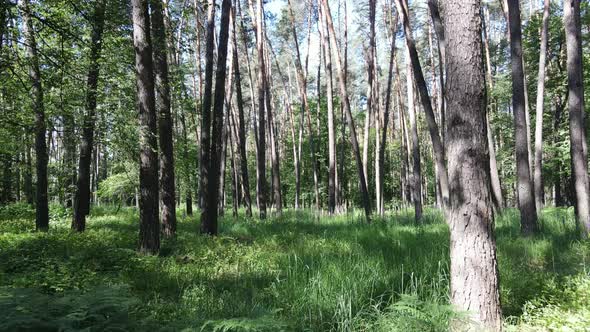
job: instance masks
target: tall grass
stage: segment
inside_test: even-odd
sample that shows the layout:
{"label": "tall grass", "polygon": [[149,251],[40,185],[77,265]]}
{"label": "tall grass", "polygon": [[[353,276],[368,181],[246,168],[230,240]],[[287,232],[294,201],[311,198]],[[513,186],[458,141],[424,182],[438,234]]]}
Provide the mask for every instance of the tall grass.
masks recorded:
{"label": "tall grass", "polygon": [[[101,331],[106,325],[126,330],[278,331],[447,331],[450,316],[457,315],[448,304],[449,284],[448,229],[438,211],[427,209],[423,225],[414,225],[411,210],[394,212],[370,225],[363,224],[359,213],[331,217],[317,215],[310,211],[286,211],[282,216],[264,221],[226,215],[221,224],[220,236],[215,238],[198,235],[198,221],[181,215],[177,238],[165,241],[158,257],[141,256],[136,251],[138,219],[134,209],[93,209],[85,234],[74,234],[69,231],[69,211],[53,207],[52,227],[47,234],[35,233],[31,214],[0,211],[0,311],[7,316],[0,324],[0,330],[13,330],[15,326],[42,327],[89,328]],[[497,218],[497,237],[503,310],[508,323],[517,326],[534,326],[543,322],[533,304],[540,308],[549,302],[569,303],[569,294],[554,286],[572,280],[588,281],[587,266],[590,249],[588,243],[576,240],[571,210],[545,209],[542,219],[543,233],[530,239],[519,236],[518,213],[509,209]],[[551,313],[566,309],[557,306]]]}

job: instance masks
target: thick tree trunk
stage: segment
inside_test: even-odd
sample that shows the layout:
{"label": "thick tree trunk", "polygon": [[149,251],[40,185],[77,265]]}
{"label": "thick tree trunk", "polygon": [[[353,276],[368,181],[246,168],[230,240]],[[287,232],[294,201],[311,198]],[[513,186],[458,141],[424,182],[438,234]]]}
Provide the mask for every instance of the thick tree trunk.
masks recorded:
{"label": "thick tree trunk", "polygon": [[516,148],[517,178],[518,182],[518,202],[521,220],[521,232],[526,235],[536,233],[538,229],[533,186],[529,164],[529,150],[527,142],[526,117],[524,91],[524,74],[522,56],[520,9],[519,0],[509,0],[508,4],[510,35],[512,71],[512,99],[514,116]]}
{"label": "thick tree trunk", "polygon": [[[346,86],[346,80],[341,60],[340,51],[336,52],[336,59],[337,71],[339,79],[339,85],[341,97],[341,101],[344,105],[344,109],[346,114],[348,123],[350,130],[350,137],[359,175],[359,179],[361,191],[361,196],[365,213],[366,220],[369,224],[370,220],[371,210],[369,196],[366,184],[365,174],[363,170],[363,166],[354,122],[351,111],[349,98]],[[332,48],[338,50],[335,32],[329,5],[327,0],[321,0],[326,21],[330,37]]]}
{"label": "thick tree trunk", "polygon": [[162,0],[151,0],[152,24],[155,78],[156,108],[158,115],[159,139],[160,157],[159,161],[161,217],[162,229],[162,234],[167,237],[175,236],[176,232],[176,219],[175,172],[173,142],[173,126],[171,114],[170,87],[168,75],[168,59],[166,31],[164,21]]}
{"label": "thick tree trunk", "polygon": [[451,266],[451,302],[460,310],[469,312],[471,330],[482,330],[501,331],[502,323],[499,294],[498,267],[494,234],[494,222],[489,181],[489,157],[487,153],[485,84],[482,54],[481,25],[478,0],[444,0],[444,13],[446,18],[445,35],[455,37],[448,40],[448,46],[446,56],[448,117],[447,142],[450,188],[450,197],[449,220],[451,236],[450,248]]}
{"label": "thick tree trunk", "polygon": [[581,231],[584,237],[587,237],[590,231],[590,192],[588,175],[587,156],[587,140],[584,98],[583,73],[580,9],[580,0],[566,0],[564,3],[564,22],[566,34],[567,56],[568,88],[569,92],[568,99],[570,130],[570,153],[571,151],[572,180],[575,192],[576,206],[576,215],[577,225],[581,226]]}
{"label": "thick tree trunk", "polygon": [[[223,138],[225,92],[226,69],[229,34],[229,25],[231,5],[231,0],[223,0],[222,4],[218,46],[217,55],[217,64],[215,82],[215,91],[213,108],[212,113],[211,134],[205,152],[207,154],[206,173],[209,178],[208,180],[205,198],[205,207],[202,212],[201,217],[201,232],[210,235],[217,235],[218,231],[218,205],[219,197],[218,193],[220,185],[220,167],[222,155],[223,144],[213,144],[213,142],[220,142]],[[211,113],[211,109],[203,107],[203,117],[207,113]],[[209,29],[213,29],[211,32],[214,34],[214,22],[211,19]],[[204,127],[205,131],[209,131],[209,127]],[[209,35],[207,41],[209,44]]]}
{"label": "thick tree trunk", "polygon": [[139,111],[140,135],[139,139],[140,149],[140,170],[139,174],[140,184],[139,209],[140,219],[139,242],[140,252],[149,254],[158,253],[160,246],[159,205],[158,190],[158,155],[157,132],[157,116],[155,102],[152,49],[150,33],[150,19],[147,0],[132,0],[133,36],[135,52],[137,95],[137,102]]}
{"label": "thick tree trunk", "polygon": [[418,55],[412,35],[409,19],[409,15],[406,0],[396,0],[398,11],[402,17],[407,45],[412,66],[413,75],[419,92],[419,96],[426,115],[426,119],[432,143],[434,158],[439,170],[441,193],[445,207],[448,202],[449,192],[447,170],[445,163],[445,153],[440,136],[439,130],[431,103],[425,79],[423,74]]}
{"label": "thick tree trunk", "polygon": [[45,112],[43,98],[43,91],[39,66],[39,61],[37,53],[37,47],[29,5],[29,0],[19,0],[19,7],[23,20],[23,33],[26,43],[26,57],[29,64],[29,76],[32,87],[31,91],[32,107],[35,114],[35,142],[36,164],[37,179],[36,198],[36,229],[39,231],[47,231],[49,226],[48,195],[48,177],[47,173],[48,157],[46,137],[46,133]]}

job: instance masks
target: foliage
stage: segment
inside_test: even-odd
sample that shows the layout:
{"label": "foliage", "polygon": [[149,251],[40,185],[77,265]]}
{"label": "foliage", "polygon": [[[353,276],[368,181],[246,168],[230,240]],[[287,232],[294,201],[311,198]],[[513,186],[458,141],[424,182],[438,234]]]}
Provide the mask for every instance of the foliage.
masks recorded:
{"label": "foliage", "polygon": [[[438,211],[427,210],[424,225],[414,226],[412,210],[392,212],[368,226],[362,223],[361,211],[334,217],[317,216],[308,211],[286,211],[283,215],[262,223],[244,218],[241,210],[238,219],[226,217],[222,220],[220,237],[214,238],[198,235],[196,220],[181,218],[177,239],[165,239],[159,257],[146,257],[136,252],[137,216],[135,209],[103,206],[92,209],[85,234],[72,234],[69,229],[69,217],[53,222],[48,233],[34,233],[33,217],[0,221],[0,264],[1,310],[9,318],[3,321],[1,330],[12,330],[15,325],[32,326],[42,321],[50,327],[137,330],[240,331],[446,331],[450,317],[459,317],[448,304],[449,284],[448,229]],[[588,243],[577,240],[571,209],[545,209],[542,220],[543,234],[530,238],[520,238],[517,210],[508,210],[498,218],[496,227],[503,311],[516,326],[547,326],[549,319],[555,327],[566,314],[585,322],[588,284],[585,263],[590,255]],[[5,311],[15,300],[20,305]]]}

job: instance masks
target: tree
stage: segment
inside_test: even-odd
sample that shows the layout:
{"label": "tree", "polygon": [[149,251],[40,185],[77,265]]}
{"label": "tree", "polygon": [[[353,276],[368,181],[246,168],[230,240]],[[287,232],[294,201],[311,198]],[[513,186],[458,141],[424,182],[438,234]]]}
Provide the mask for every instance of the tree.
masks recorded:
{"label": "tree", "polygon": [[211,141],[211,110],[212,100],[213,78],[214,57],[215,19],[215,0],[209,0],[207,7],[207,21],[206,30],[205,53],[205,84],[201,101],[201,125],[199,171],[199,198],[201,210],[201,221],[208,216],[205,212],[208,196],[213,193],[208,192],[211,175],[209,172]]}
{"label": "tree", "polygon": [[168,60],[167,43],[162,0],[151,0],[152,25],[155,80],[156,106],[156,111],[158,115],[158,127],[160,155],[159,162],[161,215],[162,231],[163,235],[168,237],[176,235],[176,196],[174,156],[173,141],[173,128],[170,106],[170,89],[168,69]]}
{"label": "tree", "polygon": [[251,200],[249,182],[248,164],[247,163],[245,126],[244,109],[244,103],[242,94],[241,77],[238,58],[238,49],[235,10],[233,12],[233,32],[232,36],[233,42],[232,52],[234,65],[233,63],[235,79],[238,116],[238,133],[239,159],[239,164],[241,172],[244,198],[244,202],[246,209],[246,216],[252,217]]}
{"label": "tree", "polygon": [[502,323],[499,295],[498,272],[494,234],[494,222],[490,190],[488,145],[487,141],[485,85],[482,50],[480,4],[478,0],[449,0],[443,2],[443,12],[445,16],[444,34],[452,37],[447,40],[446,59],[446,69],[447,115],[448,123],[446,136],[448,159],[450,192],[449,223],[450,227],[451,287],[451,302],[460,310],[468,311],[470,319],[479,326],[472,326],[473,331],[485,328],[495,331],[501,331]]}
{"label": "tree", "polygon": [[36,164],[37,179],[36,198],[36,229],[39,231],[47,231],[49,226],[48,195],[48,177],[47,173],[48,157],[46,138],[46,133],[45,112],[43,90],[41,79],[41,73],[39,67],[39,60],[37,52],[37,47],[33,25],[31,18],[32,14],[29,4],[29,0],[19,0],[19,7],[23,20],[23,33],[26,44],[26,57],[29,64],[29,68],[28,73],[32,88],[31,91],[32,106],[35,116],[35,142]]}
{"label": "tree", "polygon": [[434,156],[439,172],[440,187],[444,205],[447,205],[449,195],[447,169],[445,163],[445,153],[440,136],[438,127],[428,92],[428,90],[412,35],[407,4],[406,0],[396,0],[397,7],[403,22],[406,43],[408,50],[415,82],[418,89],[420,99],[425,112],[426,118],[431,139]]}
{"label": "tree", "polygon": [[535,233],[538,229],[532,178],[530,173],[529,158],[529,151],[527,140],[526,118],[524,88],[524,74],[522,54],[520,11],[520,6],[518,0],[509,0],[508,2],[511,54],[512,72],[512,100],[515,130],[516,160],[518,187],[517,191],[518,195],[518,204],[520,212],[521,222],[521,230],[523,234],[528,235]]}
{"label": "tree", "polygon": [[326,20],[326,23],[330,37],[331,44],[333,49],[338,50],[336,53],[336,63],[339,82],[339,87],[341,99],[347,119],[350,130],[350,137],[358,171],[361,191],[361,196],[363,204],[365,215],[367,222],[370,222],[371,209],[365,174],[363,170],[363,165],[356,133],[356,130],[350,107],[350,102],[346,86],[346,82],[345,71],[343,70],[340,53],[336,39],[336,36],[330,8],[327,0],[321,0],[321,3]]}
{"label": "tree", "polygon": [[[217,53],[217,63],[215,79],[215,90],[211,129],[207,128],[202,128],[202,130],[211,131],[211,135],[210,150],[205,152],[209,155],[209,163],[205,165],[207,169],[206,173],[209,178],[205,206],[201,215],[201,232],[210,235],[216,235],[218,231],[218,209],[220,181],[220,172],[221,159],[224,158],[223,144],[220,143],[226,139],[224,132],[224,113],[226,70],[229,34],[229,24],[231,4],[231,0],[222,0],[220,28],[219,33],[219,41]],[[204,113],[212,110],[204,109]]]}
{"label": "tree", "polygon": [[542,148],[543,140],[542,136],[543,128],[543,124],[545,81],[545,68],[547,53],[547,47],[549,19],[549,14],[550,0],[544,0],[544,6],[540,42],[538,79],[537,86],[536,109],[535,134],[534,175],[533,173],[535,199],[535,203],[537,215],[540,214],[544,199],[544,191],[542,177],[542,160],[543,152]]}
{"label": "tree", "polygon": [[106,0],[100,0],[95,3],[90,54],[90,66],[88,70],[86,100],[86,113],[83,121],[82,136],[80,144],[80,153],[78,165],[78,174],[74,204],[74,211],[71,228],[76,231],[81,232],[85,230],[86,222],[85,218],[89,214],[90,200],[90,170],[92,158],[92,151],[94,144],[94,131],[96,120],[97,90],[100,68],[99,60],[101,55],[102,44],[102,37],[104,26],[104,16]]}
{"label": "tree", "polygon": [[262,30],[264,27],[263,4],[262,0],[257,0],[256,31],[256,44],[258,60],[258,80],[257,84],[258,108],[258,122],[257,165],[258,171],[257,175],[258,191],[258,204],[260,219],[266,219],[266,191],[267,187],[266,178],[266,151],[265,114],[266,71],[264,49],[264,34]]}
{"label": "tree", "polygon": [[132,0],[133,38],[135,53],[135,62],[137,97],[137,105],[139,112],[139,119],[140,169],[139,176],[140,184],[139,207],[140,222],[139,239],[139,248],[140,252],[148,254],[158,253],[160,246],[159,205],[158,190],[158,155],[157,132],[157,119],[154,88],[154,76],[150,30],[150,19],[147,0]]}
{"label": "tree", "polygon": [[564,3],[564,20],[567,51],[568,99],[570,134],[570,146],[572,173],[572,180],[575,192],[575,208],[577,224],[582,226],[581,231],[586,238],[590,231],[590,190],[588,177],[586,123],[585,116],[582,56],[581,24],[580,15],[580,0],[566,0]]}

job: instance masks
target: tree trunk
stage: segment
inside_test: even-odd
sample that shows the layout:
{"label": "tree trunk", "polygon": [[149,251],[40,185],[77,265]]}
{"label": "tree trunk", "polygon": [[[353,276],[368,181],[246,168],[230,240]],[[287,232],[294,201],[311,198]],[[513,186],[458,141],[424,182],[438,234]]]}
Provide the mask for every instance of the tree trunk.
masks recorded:
{"label": "tree trunk", "polygon": [[266,192],[267,188],[266,177],[266,150],[265,115],[265,103],[266,79],[264,55],[264,34],[262,30],[264,26],[263,21],[263,0],[257,0],[257,7],[256,41],[258,60],[258,116],[258,140],[257,161],[258,175],[257,173],[259,211],[260,219],[266,219]]}
{"label": "tree trunk", "polygon": [[457,37],[449,39],[446,56],[447,74],[447,113],[449,124],[447,128],[447,142],[450,188],[450,198],[449,221],[451,237],[450,246],[451,268],[451,303],[459,310],[469,312],[471,330],[480,330],[501,331],[502,325],[499,292],[498,269],[494,231],[494,222],[489,181],[489,157],[487,153],[485,83],[482,57],[481,28],[479,0],[444,0],[445,26],[445,35]]}
{"label": "tree trunk", "polygon": [[[344,109],[346,114],[350,132],[351,141],[356,162],[359,175],[359,179],[361,191],[361,196],[365,213],[366,221],[370,223],[371,210],[369,196],[366,184],[365,174],[363,170],[363,166],[354,122],[351,111],[350,102],[347,91],[345,73],[342,67],[340,52],[336,52],[336,59],[337,71],[339,79],[339,85],[341,97],[341,101],[344,105]],[[330,37],[332,48],[337,50],[337,42],[333,23],[329,5],[327,0],[321,0],[322,5]]]}
{"label": "tree trunk", "polygon": [[377,160],[378,170],[376,179],[377,195],[377,209],[379,214],[383,216],[385,211],[384,204],[384,189],[383,185],[384,181],[384,168],[386,144],[387,132],[389,117],[389,110],[391,106],[392,89],[393,79],[393,73],[395,57],[395,35],[397,31],[397,24],[398,16],[396,15],[392,17],[391,28],[391,41],[390,58],[388,70],[388,75],[386,93],[386,97],[383,115],[383,121],[379,147],[378,151]]}
{"label": "tree trunk", "polygon": [[[497,162],[494,144],[493,135],[491,128],[489,115],[493,108],[493,102],[490,102],[489,95],[493,88],[493,82],[491,62],[486,20],[487,15],[482,14],[482,32],[485,51],[486,69],[486,79],[489,88],[486,92],[486,96],[488,108],[488,111],[486,115],[486,123],[489,153],[490,157],[490,172],[491,184],[494,206],[499,210],[503,208],[503,198],[499,174],[497,166]],[[486,12],[485,9],[482,11]]]}
{"label": "tree trunk", "polygon": [[[217,64],[215,82],[215,90],[211,128],[207,127],[203,127],[207,133],[211,130],[210,138],[207,143],[207,150],[203,151],[207,154],[205,166],[206,170],[205,174],[209,177],[205,197],[205,207],[202,212],[201,217],[201,232],[210,235],[217,235],[218,231],[218,204],[219,198],[218,193],[220,185],[219,177],[222,154],[223,144],[218,144],[223,139],[225,91],[227,52],[229,36],[229,24],[231,4],[231,0],[223,0],[222,6],[217,55]],[[209,22],[208,33],[214,34],[214,15],[212,15]],[[211,109],[204,106],[203,111],[203,118],[207,113],[211,113]],[[213,46],[212,42],[209,46],[209,34],[207,38],[208,47]],[[208,49],[207,52],[213,56],[212,51]],[[208,98],[205,94],[204,99]]]}
{"label": "tree trunk", "polygon": [[515,129],[517,174],[518,184],[518,202],[521,220],[521,230],[523,234],[529,235],[537,232],[538,228],[533,187],[529,164],[529,150],[527,142],[526,117],[524,91],[524,75],[522,55],[520,11],[520,6],[518,0],[509,0],[508,4],[510,35],[512,71],[512,98]]}
{"label": "tree trunk", "polygon": [[170,87],[168,75],[168,63],[166,31],[164,21],[162,0],[151,0],[152,25],[153,41],[154,46],[153,51],[155,77],[156,109],[158,116],[160,158],[159,161],[161,217],[162,227],[162,234],[167,237],[175,236],[176,232],[176,218],[175,173],[173,140],[170,93]]}
{"label": "tree trunk", "polygon": [[576,209],[575,208],[577,225],[581,227],[581,231],[584,237],[587,237],[590,231],[590,193],[588,176],[586,131],[584,97],[581,30],[580,9],[580,0],[566,0],[564,3],[564,22],[566,34],[567,56],[568,88],[569,92],[568,99],[570,130],[570,147],[572,171],[572,180],[575,191]]}
{"label": "tree trunk", "polygon": [[401,15],[403,22],[407,45],[412,66],[412,70],[419,93],[420,99],[425,112],[427,124],[432,142],[433,152],[435,161],[439,170],[441,192],[444,205],[447,206],[449,194],[447,170],[445,163],[445,152],[443,147],[431,102],[428,93],[428,89],[423,74],[418,55],[412,35],[409,19],[409,13],[407,7],[407,2],[404,0],[396,0],[398,11]]}
{"label": "tree trunk", "polygon": [[420,146],[417,126],[414,91],[413,69],[411,63],[409,51],[409,48],[406,44],[406,75],[407,81],[406,83],[408,99],[408,105],[410,140],[408,140],[408,145],[411,146],[411,151],[407,154],[412,156],[412,172],[410,178],[411,198],[415,211],[415,220],[417,223],[421,222],[423,210],[422,203],[422,189],[421,185],[422,181],[420,154]]}
{"label": "tree trunk", "polygon": [[48,195],[48,177],[47,173],[48,157],[46,138],[46,134],[45,111],[43,99],[43,91],[39,66],[39,61],[37,53],[37,47],[29,5],[29,0],[20,0],[18,5],[22,15],[23,21],[23,32],[26,43],[26,57],[29,64],[29,76],[32,87],[31,91],[32,107],[35,114],[35,142],[36,164],[37,179],[36,198],[36,229],[39,231],[47,231],[49,226]]}
{"label": "tree trunk", "polygon": [[140,127],[139,133],[140,155],[140,170],[139,174],[140,184],[139,207],[140,221],[139,240],[140,252],[150,254],[158,253],[160,246],[159,203],[158,194],[158,159],[157,128],[157,116],[155,104],[154,81],[152,50],[150,34],[150,19],[147,0],[132,0],[133,36],[135,52],[136,71],[137,99]]}
{"label": "tree trunk", "polygon": [[244,202],[246,209],[247,218],[252,216],[250,189],[249,186],[249,178],[246,149],[246,143],[244,109],[244,103],[242,94],[241,79],[238,57],[238,52],[237,33],[235,16],[234,14],[233,25],[233,60],[234,64],[233,64],[235,79],[238,116],[238,132],[239,164],[241,173],[244,197]]}

